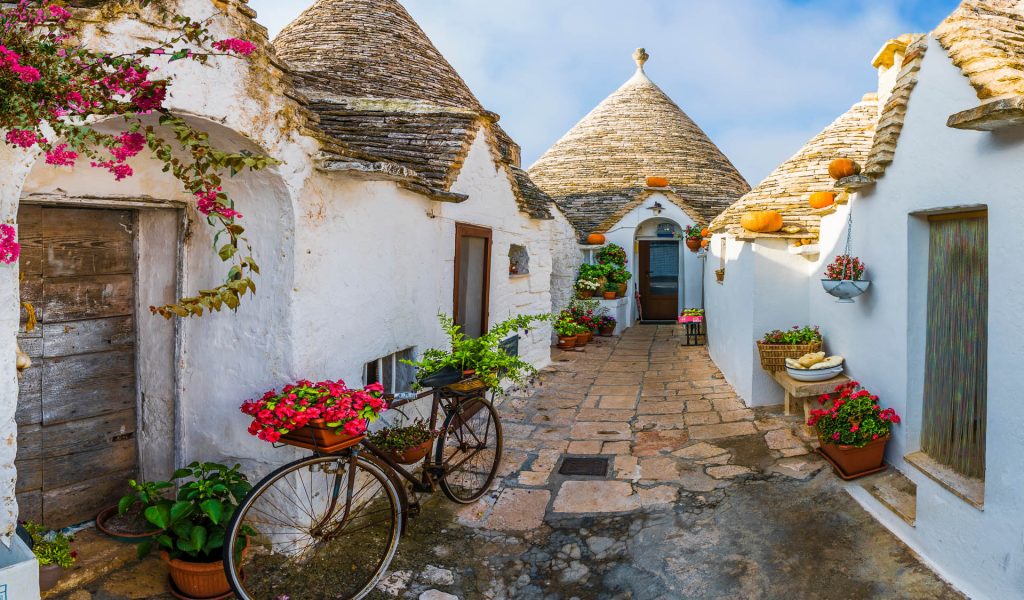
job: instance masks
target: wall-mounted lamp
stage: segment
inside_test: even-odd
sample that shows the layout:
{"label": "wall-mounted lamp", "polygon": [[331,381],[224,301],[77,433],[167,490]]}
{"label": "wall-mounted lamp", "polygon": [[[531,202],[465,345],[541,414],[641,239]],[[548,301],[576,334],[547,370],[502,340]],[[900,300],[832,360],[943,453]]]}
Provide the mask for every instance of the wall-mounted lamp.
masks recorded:
{"label": "wall-mounted lamp", "polygon": [[660,215],[664,208],[660,203],[661,202],[656,201],[654,205],[650,207],[649,206],[649,210],[652,210],[655,215]]}

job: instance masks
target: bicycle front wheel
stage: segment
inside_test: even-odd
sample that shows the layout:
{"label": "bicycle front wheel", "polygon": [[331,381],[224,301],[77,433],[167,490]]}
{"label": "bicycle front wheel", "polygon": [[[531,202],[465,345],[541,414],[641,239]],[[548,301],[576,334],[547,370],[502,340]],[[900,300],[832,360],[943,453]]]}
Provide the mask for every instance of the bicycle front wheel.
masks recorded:
{"label": "bicycle front wheel", "polygon": [[444,475],[440,482],[442,490],[448,498],[457,503],[468,504],[477,500],[487,492],[496,475],[502,457],[503,443],[501,424],[496,410],[491,403],[482,397],[472,397],[458,402],[445,421],[443,431],[436,448],[436,461],[444,467]]}
{"label": "bicycle front wheel", "polygon": [[403,516],[399,497],[389,477],[376,464],[355,456],[317,456],[297,461],[276,470],[255,486],[232,516],[224,549],[225,569],[233,590],[240,600],[268,600],[284,597],[294,600],[359,599],[369,593],[384,575],[397,549]]}

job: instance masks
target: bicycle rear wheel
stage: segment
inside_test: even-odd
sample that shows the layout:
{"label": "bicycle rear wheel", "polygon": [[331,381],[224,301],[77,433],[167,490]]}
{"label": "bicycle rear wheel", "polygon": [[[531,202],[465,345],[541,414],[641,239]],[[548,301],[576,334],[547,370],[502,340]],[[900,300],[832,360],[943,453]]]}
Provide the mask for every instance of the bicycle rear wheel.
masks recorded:
{"label": "bicycle rear wheel", "polygon": [[445,421],[443,431],[436,446],[436,461],[444,467],[445,473],[440,482],[442,490],[448,498],[457,503],[468,504],[474,502],[486,493],[494,479],[501,461],[503,446],[502,429],[496,408],[482,396],[459,400]]}
{"label": "bicycle rear wheel", "polygon": [[225,569],[233,590],[240,600],[271,600],[284,597],[294,600],[359,599],[369,593],[383,576],[397,550],[403,515],[399,497],[389,477],[374,463],[355,456],[317,456],[299,460],[276,470],[255,486],[232,517],[224,549]]}

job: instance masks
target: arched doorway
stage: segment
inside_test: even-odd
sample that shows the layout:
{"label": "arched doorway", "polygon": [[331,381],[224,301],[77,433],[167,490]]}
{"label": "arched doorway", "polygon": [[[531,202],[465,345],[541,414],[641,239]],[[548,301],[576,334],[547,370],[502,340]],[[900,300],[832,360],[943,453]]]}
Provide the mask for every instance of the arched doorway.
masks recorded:
{"label": "arched doorway", "polygon": [[645,220],[635,231],[636,289],[638,296],[638,310],[641,321],[674,321],[682,308],[685,297],[683,246],[680,242],[681,226],[673,220],[662,218]]}

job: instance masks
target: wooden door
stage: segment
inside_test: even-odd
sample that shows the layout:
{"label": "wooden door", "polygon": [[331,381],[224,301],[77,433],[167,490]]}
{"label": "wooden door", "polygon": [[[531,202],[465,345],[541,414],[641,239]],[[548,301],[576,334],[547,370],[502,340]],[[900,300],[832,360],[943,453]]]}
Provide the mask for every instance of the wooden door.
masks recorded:
{"label": "wooden door", "polygon": [[644,320],[673,320],[677,319],[679,281],[680,277],[679,268],[680,262],[678,241],[639,241],[638,265],[642,315]]}
{"label": "wooden door", "polygon": [[20,235],[23,246],[21,296],[35,308],[39,324],[35,330],[18,336],[22,348],[32,359],[33,364],[21,377],[17,415],[19,430],[17,497],[22,518],[40,521],[49,527],[62,527],[86,521],[115,501],[137,469],[136,427],[135,288],[134,216],[131,211],[48,207],[25,205],[19,211]]}
{"label": "wooden door", "polygon": [[492,233],[490,229],[466,224],[456,224],[455,260],[454,320],[464,334],[470,337],[478,337],[487,331]]}

